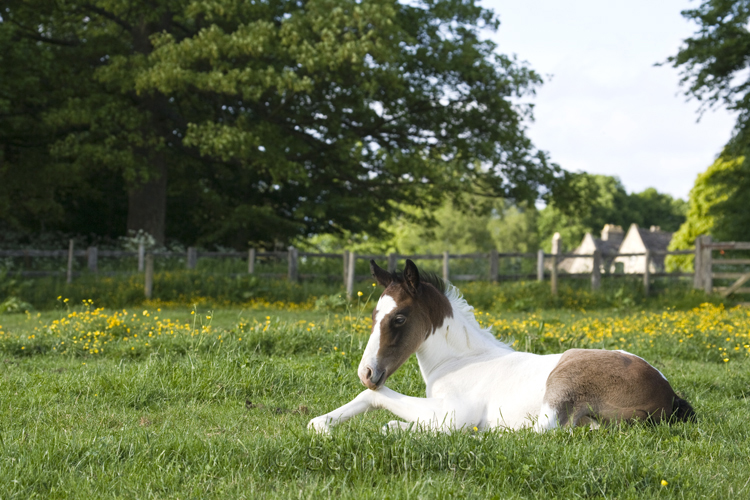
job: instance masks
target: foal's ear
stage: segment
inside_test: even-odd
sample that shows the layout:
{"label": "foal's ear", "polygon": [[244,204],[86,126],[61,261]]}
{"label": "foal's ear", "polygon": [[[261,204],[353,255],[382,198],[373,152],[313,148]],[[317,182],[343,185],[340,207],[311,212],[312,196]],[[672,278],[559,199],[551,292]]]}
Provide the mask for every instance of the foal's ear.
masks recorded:
{"label": "foal's ear", "polygon": [[403,273],[405,285],[408,291],[412,296],[416,295],[420,285],[419,271],[413,261],[407,258],[405,268]]}
{"label": "foal's ear", "polygon": [[370,260],[370,266],[371,274],[378,284],[386,288],[393,282],[393,278],[392,274],[377,265],[374,260]]}

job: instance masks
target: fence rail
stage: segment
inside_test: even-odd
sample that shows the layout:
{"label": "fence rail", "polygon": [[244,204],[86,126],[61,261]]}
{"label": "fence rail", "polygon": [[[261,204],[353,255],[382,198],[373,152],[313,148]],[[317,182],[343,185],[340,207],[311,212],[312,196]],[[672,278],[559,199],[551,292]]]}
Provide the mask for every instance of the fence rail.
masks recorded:
{"label": "fence rail", "polygon": [[[399,261],[406,259],[442,261],[442,276],[445,280],[468,281],[487,279],[494,282],[523,279],[550,280],[552,290],[556,295],[558,279],[590,279],[593,291],[600,288],[602,274],[613,277],[642,275],[644,291],[648,295],[652,280],[657,277],[685,278],[693,277],[694,287],[724,294],[747,293],[748,288],[740,286],[750,279],[750,274],[738,272],[712,272],[716,263],[736,265],[750,265],[750,259],[712,259],[712,251],[741,250],[750,249],[750,242],[712,242],[709,237],[701,237],[696,242],[696,250],[668,251],[647,251],[643,253],[603,253],[596,251],[591,254],[561,253],[558,246],[553,244],[553,253],[546,253],[540,249],[536,253],[490,251],[460,254],[443,253],[439,254],[359,254],[346,250],[340,253],[300,251],[293,247],[279,251],[262,251],[252,248],[245,252],[235,251],[200,251],[192,246],[186,252],[166,251],[149,251],[142,245],[136,250],[100,250],[95,247],[76,249],[72,239],[67,250],[0,250],[0,258],[53,258],[67,258],[67,271],[20,271],[21,276],[66,275],[68,282],[81,275],[80,271],[73,272],[73,264],[76,258],[85,258],[88,272],[104,275],[127,274],[135,271],[106,272],[99,270],[99,258],[138,258],[137,272],[144,274],[144,291],[147,297],[151,296],[153,285],[154,259],[184,257],[186,269],[195,269],[199,259],[247,259],[247,273],[262,278],[286,278],[293,282],[302,279],[342,279],[349,297],[353,294],[355,280],[366,280],[370,275],[356,275],[356,261],[368,260],[385,261],[389,271],[395,271]],[[695,255],[696,273],[666,273],[659,269],[651,269],[654,256]],[[300,272],[300,260],[309,258],[326,259],[340,259],[342,263],[341,274]],[[643,273],[613,273],[610,262],[619,257],[645,257],[646,262]],[[500,272],[501,259],[536,259],[536,272]],[[451,261],[462,260],[486,261],[487,274],[451,272]],[[565,259],[593,259],[590,273],[562,273],[558,266]],[[257,265],[259,259],[287,260],[287,273],[258,272]],[[729,287],[713,287],[713,279],[740,279]]]}
{"label": "fence rail", "polygon": [[[750,287],[742,286],[750,280],[750,259],[744,258],[736,258],[736,254],[726,258],[714,258],[714,252],[719,251],[721,256],[727,251],[734,253],[750,250],[750,242],[714,242],[710,236],[701,236],[695,241],[694,288],[701,288],[707,293],[718,293],[724,297],[734,294],[750,294]],[[714,280],[737,280],[728,286],[715,286]],[[731,271],[713,271],[718,266],[732,266],[736,268]]]}

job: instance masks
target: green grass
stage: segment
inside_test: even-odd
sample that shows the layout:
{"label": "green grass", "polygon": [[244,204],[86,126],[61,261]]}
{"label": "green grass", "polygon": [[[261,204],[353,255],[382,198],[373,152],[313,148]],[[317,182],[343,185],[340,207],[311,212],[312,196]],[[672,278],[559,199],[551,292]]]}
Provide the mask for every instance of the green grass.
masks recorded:
{"label": "green grass", "polygon": [[[0,498],[466,498],[750,498],[750,429],[746,423],[749,411],[750,361],[739,356],[726,363],[709,356],[707,361],[681,354],[670,335],[658,336],[653,352],[644,346],[634,350],[660,368],[678,391],[692,402],[700,416],[697,424],[616,427],[594,431],[580,429],[539,434],[530,431],[473,433],[463,432],[445,435],[380,432],[381,425],[394,417],[382,411],[363,415],[335,428],[329,437],[307,433],[306,421],[351,400],[362,388],[355,371],[366,340],[366,319],[353,323],[332,313],[221,309],[194,315],[186,307],[159,311],[160,317],[184,324],[211,322],[210,334],[162,336],[151,347],[132,350],[120,338],[99,357],[73,350],[65,354],[41,348],[52,344],[43,327],[65,317],[66,311],[0,317],[5,342],[0,342]],[[424,396],[424,385],[413,357],[388,382],[390,388],[411,395]],[[560,322],[580,321],[584,312],[556,311],[545,316]],[[531,342],[531,350],[550,349],[548,344]],[[731,321],[717,316],[715,329]],[[25,337],[26,349],[20,352],[16,343]],[[509,319],[523,320],[524,313],[513,313]]]}

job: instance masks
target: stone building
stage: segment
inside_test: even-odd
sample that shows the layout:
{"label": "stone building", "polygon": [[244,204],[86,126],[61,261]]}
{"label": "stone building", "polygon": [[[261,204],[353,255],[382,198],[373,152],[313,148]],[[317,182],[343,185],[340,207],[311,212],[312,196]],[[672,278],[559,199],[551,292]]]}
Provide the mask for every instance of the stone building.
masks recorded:
{"label": "stone building", "polygon": [[[665,252],[672,238],[673,233],[662,231],[659,226],[653,226],[649,229],[639,228],[637,224],[633,223],[619,246],[619,254],[645,254],[646,248],[652,252]],[[645,267],[645,255],[637,255],[639,256],[617,257],[611,267],[611,271],[615,272],[634,273],[643,274]],[[650,272],[664,272],[665,254],[653,254],[649,268]]]}
{"label": "stone building", "polygon": [[[571,253],[582,255],[592,255],[597,248],[602,253],[602,267],[601,271],[604,272],[612,267],[613,258],[608,255],[617,253],[624,236],[623,230],[621,226],[610,224],[606,224],[602,230],[601,234],[601,238],[594,238],[591,233],[586,233],[583,238],[580,245]],[[567,258],[560,261],[558,269],[564,272],[575,274],[580,273],[591,273],[593,266],[593,257],[589,258]]]}

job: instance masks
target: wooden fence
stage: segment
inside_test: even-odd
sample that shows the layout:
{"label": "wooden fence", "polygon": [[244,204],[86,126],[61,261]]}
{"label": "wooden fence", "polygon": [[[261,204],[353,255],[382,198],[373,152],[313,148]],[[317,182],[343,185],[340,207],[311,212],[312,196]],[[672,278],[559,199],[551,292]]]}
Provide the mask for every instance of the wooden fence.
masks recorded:
{"label": "wooden fence", "polygon": [[[557,294],[558,282],[561,277],[569,278],[590,279],[592,291],[601,288],[602,269],[605,259],[611,262],[617,257],[646,257],[645,271],[642,275],[644,291],[648,295],[653,277],[694,277],[694,286],[711,291],[727,292],[710,287],[711,278],[721,276],[716,273],[705,275],[706,264],[710,270],[711,251],[733,245],[737,248],[750,244],[728,243],[710,243],[710,240],[701,239],[694,250],[602,255],[598,250],[591,254],[578,254],[546,253],[540,249],[537,253],[497,252],[458,254],[416,254],[408,255],[391,253],[386,255],[357,254],[346,250],[340,253],[302,252],[291,246],[287,251],[259,251],[250,248],[247,252],[204,252],[190,246],[186,252],[148,252],[142,244],[137,251],[98,250],[95,246],[82,250],[76,250],[71,239],[68,250],[10,250],[0,251],[0,257],[23,257],[27,259],[38,257],[67,258],[66,278],[69,284],[77,273],[73,273],[73,263],[75,258],[85,257],[89,273],[98,273],[98,261],[99,257],[120,258],[137,258],[139,272],[144,274],[144,289],[146,297],[151,297],[153,286],[154,259],[173,257],[184,257],[187,269],[195,269],[199,259],[212,258],[238,258],[247,260],[247,273],[261,277],[276,278],[286,277],[290,281],[315,278],[342,279],[349,297],[353,294],[355,281],[368,279],[370,275],[355,275],[356,260],[374,260],[387,263],[387,268],[391,271],[395,270],[399,261],[407,258],[418,261],[439,260],[442,264],[442,276],[445,280],[462,281],[480,280],[485,276],[492,282],[532,278],[542,282],[548,276],[553,294]],[[694,253],[699,273],[679,273],[651,272],[649,266],[656,255],[681,255]],[[317,258],[342,259],[341,275],[304,274],[299,272],[299,258]],[[500,274],[500,260],[509,259],[536,259],[536,273]],[[488,271],[487,275],[451,273],[451,263],[453,259],[485,260]],[[564,259],[581,259],[593,259],[591,272],[574,274],[559,272],[558,265]],[[273,258],[287,261],[287,273],[256,273],[256,263],[259,258]],[[52,271],[24,271],[21,275],[34,276],[61,274]],[[747,274],[728,293],[737,292],[742,293],[748,290],[739,286],[750,278]],[[618,277],[630,276],[634,274],[611,273],[611,269],[604,269],[606,275]]]}
{"label": "wooden fence", "polygon": [[[742,293],[746,294],[750,293],[750,287],[742,286],[750,280],[750,258],[738,258],[734,255],[728,258],[722,258],[726,251],[736,254],[740,251],[750,251],[750,242],[713,242],[711,236],[703,236],[696,239],[694,287],[703,289],[707,293],[713,293],[717,292],[724,297],[734,294]],[[731,285],[716,287],[713,282],[718,279],[725,280],[736,280]],[[732,266],[736,269],[730,272],[713,272],[716,267]],[[713,255],[717,251],[721,254],[718,258]]]}

